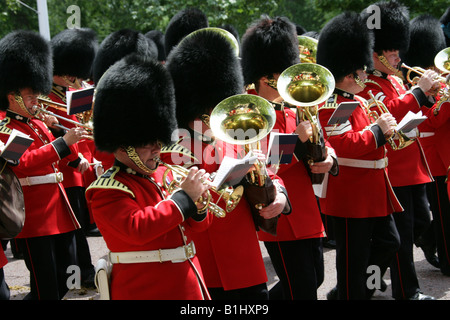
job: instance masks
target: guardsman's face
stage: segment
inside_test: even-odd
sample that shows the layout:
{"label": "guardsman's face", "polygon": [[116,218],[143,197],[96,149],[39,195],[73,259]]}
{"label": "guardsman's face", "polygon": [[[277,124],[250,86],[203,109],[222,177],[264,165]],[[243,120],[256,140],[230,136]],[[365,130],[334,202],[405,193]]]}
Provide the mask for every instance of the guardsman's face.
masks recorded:
{"label": "guardsman's face", "polygon": [[136,147],[135,149],[141,160],[148,168],[152,170],[156,169],[157,165],[157,158],[159,158],[161,149],[161,144],[159,143],[153,143],[155,144],[150,144],[143,147]]}
{"label": "guardsman's face", "polygon": [[391,66],[395,68],[395,69],[399,69],[400,65],[399,65],[401,60],[399,54],[399,50],[394,50],[390,51],[383,51],[383,54]]}
{"label": "guardsman's face", "polygon": [[[16,95],[13,93],[8,94],[9,108],[10,110],[15,112],[25,117],[31,117],[32,114],[35,114],[35,107],[38,103],[38,98],[39,94],[35,93],[32,89],[26,88],[19,91],[21,97],[23,102],[23,106],[21,106],[19,102],[16,101]],[[24,111],[23,107],[26,109]],[[29,113],[26,112],[27,109]]]}

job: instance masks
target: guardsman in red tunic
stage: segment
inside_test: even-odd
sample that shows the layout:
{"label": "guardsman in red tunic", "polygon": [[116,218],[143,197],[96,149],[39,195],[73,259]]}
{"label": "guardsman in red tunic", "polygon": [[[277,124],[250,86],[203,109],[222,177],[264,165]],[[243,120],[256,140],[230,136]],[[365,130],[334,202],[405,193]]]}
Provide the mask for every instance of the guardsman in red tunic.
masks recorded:
{"label": "guardsman in red tunic", "polygon": [[[185,132],[190,137],[180,143],[192,152],[199,161],[193,162],[211,174],[217,171],[224,156],[235,157],[235,146],[213,138],[208,119],[213,109],[223,100],[244,92],[242,73],[235,49],[230,43],[233,36],[226,38],[222,33],[209,29],[205,29],[192,33],[184,38],[172,52],[165,64],[174,80],[177,104],[177,117],[179,126]],[[207,230],[194,236],[207,287],[213,299],[268,299],[266,271],[249,203],[244,196],[235,209],[223,218],[214,217],[212,224]],[[289,211],[289,204],[283,191],[282,182],[278,184],[274,181],[277,188],[275,201],[259,211],[266,218],[276,217],[284,210]],[[223,208],[223,200],[217,204]],[[214,196],[216,202],[219,197]]]}
{"label": "guardsman in red tunic", "polygon": [[[445,90],[446,85],[442,84],[436,88],[436,95],[428,98],[430,100],[429,105],[421,107],[422,113],[429,118],[419,125],[420,136],[419,140],[425,154],[434,181],[426,185],[428,198],[433,219],[431,225],[423,234],[415,235],[415,244],[420,246],[424,252],[426,259],[434,266],[440,269],[445,274],[450,275],[450,206],[445,183],[447,170],[450,160],[445,158],[445,154],[450,148],[450,142],[445,139],[445,132],[449,130],[449,123],[448,98],[440,96],[438,88]],[[430,15],[425,14],[414,18],[410,23],[410,50],[402,55],[404,61],[408,66],[434,70],[439,72],[435,65],[435,57],[442,50],[446,48],[445,37],[440,22]],[[411,71],[410,80],[419,75]],[[404,73],[410,70],[405,68]],[[436,248],[438,253],[436,257]]]}
{"label": "guardsman in red tunic", "polygon": [[0,300],[9,300],[10,296],[10,291],[8,286],[5,280],[5,276],[3,268],[8,262],[8,261],[4,252],[3,247],[1,247],[0,254]]}
{"label": "guardsman in red tunic", "polygon": [[[291,164],[281,164],[277,173],[282,179],[290,195],[292,210],[290,215],[281,215],[278,221],[276,234],[271,234],[262,230],[258,232],[259,239],[264,243],[280,281],[270,292],[270,299],[300,299],[313,300],[317,299],[317,290],[324,278],[324,266],[321,239],[324,233],[324,228],[310,176],[302,159],[294,157]],[[300,139],[303,143],[307,141],[311,133],[311,124],[307,121],[298,126],[295,112],[283,105],[283,101],[277,89],[276,80],[285,69],[300,62],[300,56],[297,35],[295,27],[287,18],[278,17],[273,19],[267,18],[262,18],[250,27],[244,35],[242,41],[242,63],[244,74],[245,85],[254,84],[258,95],[270,101],[275,109],[277,119],[273,130],[284,133],[299,133]],[[330,155],[327,160],[322,163],[317,163],[312,166],[319,169],[316,173],[326,173],[332,169],[334,162]]]}
{"label": "guardsman in red tunic", "polygon": [[[170,144],[172,133],[176,128],[174,89],[169,74],[157,60],[145,60],[135,54],[123,58],[109,69],[97,85],[96,100],[94,112],[95,142],[98,149],[105,152],[114,152],[116,163],[88,188],[86,194],[91,206],[96,223],[104,238],[109,250],[109,259],[112,264],[111,281],[111,300],[140,299],[165,300],[197,300],[210,298],[203,284],[203,277],[192,236],[195,231],[201,231],[208,227],[211,217],[206,210],[199,213],[195,201],[209,188],[203,181],[205,171],[192,168],[177,190],[170,197],[163,183],[172,181],[171,175],[164,176],[166,168],[158,165],[161,143]],[[118,123],[124,130],[117,130]]]}
{"label": "guardsman in red tunic", "polygon": [[[48,98],[52,101],[60,104],[67,105],[66,93],[70,90],[77,90],[87,85],[84,81],[90,78],[93,62],[98,46],[95,32],[89,29],[66,29],[53,37],[50,42],[53,54],[53,86]],[[79,157],[61,170],[64,176],[63,184],[74,212],[82,228],[76,231],[77,252],[81,273],[82,285],[86,287],[95,288],[94,281],[95,269],[91,261],[90,249],[86,237],[92,228],[91,223],[90,213],[85,196],[85,191],[88,185],[85,185],[84,176],[87,171],[93,171],[94,167],[90,165],[90,161],[93,157],[89,146],[93,141],[85,140],[78,143],[79,151]],[[47,110],[59,116],[59,123],[66,128],[74,128],[79,121],[76,115],[67,115],[67,108],[48,105]],[[57,137],[63,135],[65,130],[58,128],[51,128],[53,134]],[[65,117],[72,122],[65,121]]]}
{"label": "guardsman in red tunic", "polygon": [[[365,23],[360,16],[354,13],[345,13],[337,16],[327,23],[321,32],[317,53],[317,63],[330,70],[336,81],[335,91],[325,104],[319,107],[319,117],[327,139],[336,152],[339,165],[339,175],[329,177],[326,198],[321,201],[321,208],[323,213],[333,218],[334,233],[336,241],[336,254],[337,286],[328,297],[344,300],[363,299],[370,299],[375,287],[367,288],[368,266],[375,265],[383,272],[387,269],[399,246],[399,238],[392,215],[393,212],[402,210],[391,187],[387,172],[386,143],[385,135],[392,132],[396,120],[390,115],[384,115],[373,123],[369,119],[366,109],[367,101],[356,95],[364,89],[365,69],[372,65],[371,53],[373,42],[372,34],[364,28]],[[357,106],[348,119],[344,123],[328,124],[331,117],[339,105],[345,102],[355,102]],[[380,278],[377,285],[382,283]]]}
{"label": "guardsman in red tunic", "polygon": [[75,252],[75,230],[79,228],[79,224],[71,208],[62,184],[63,176],[58,168],[76,159],[78,155],[77,142],[86,137],[87,132],[81,129],[71,129],[62,137],[55,139],[45,124],[41,121],[34,118],[38,94],[49,94],[52,82],[52,56],[48,42],[34,32],[18,31],[5,36],[0,43],[0,71],[1,109],[7,111],[6,116],[1,122],[0,139],[6,142],[12,130],[16,129],[30,136],[34,141],[20,159],[19,164],[12,168],[22,186],[25,203],[26,217],[24,226],[20,234],[16,237],[30,273],[31,291],[25,299],[62,299],[67,291],[67,267],[77,264]]}
{"label": "guardsman in red tunic", "polygon": [[[404,208],[404,212],[393,213],[401,240],[401,245],[391,265],[392,293],[394,298],[399,300],[408,299],[422,300],[432,298],[421,293],[414,265],[413,252],[414,232],[421,234],[430,224],[430,215],[426,192],[426,184],[433,180],[424,154],[419,141],[413,136],[418,130],[413,130],[409,133],[413,143],[399,150],[394,151],[389,143],[388,148],[388,169],[389,177],[397,197]],[[434,84],[433,79],[437,74],[429,69],[420,79],[417,86],[407,92],[399,77],[402,73],[398,70],[400,61],[399,52],[404,52],[408,50],[409,42],[409,16],[408,9],[395,1],[375,4],[380,8],[380,18],[381,28],[373,30],[375,41],[373,56],[374,69],[370,73],[364,90],[360,95],[371,103],[372,109],[378,111],[376,105],[369,93],[370,91],[377,102],[383,103],[399,123],[409,111],[417,113],[423,105],[427,103],[427,93]],[[419,216],[424,222],[420,230],[413,218]],[[365,18],[368,22],[368,29],[370,24],[368,15],[371,10],[364,10]],[[399,140],[394,139],[397,144]],[[413,224],[415,229],[413,233]]]}

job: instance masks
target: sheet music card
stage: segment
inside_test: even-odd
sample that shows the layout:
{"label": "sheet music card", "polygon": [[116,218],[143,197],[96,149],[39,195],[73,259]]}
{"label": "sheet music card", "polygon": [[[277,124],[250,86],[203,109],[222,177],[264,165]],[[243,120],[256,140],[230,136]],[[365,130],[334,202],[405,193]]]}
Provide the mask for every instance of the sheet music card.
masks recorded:
{"label": "sheet music card", "polygon": [[349,102],[344,102],[340,103],[338,107],[335,110],[328,122],[328,125],[339,125],[345,123],[359,104],[359,102],[357,101],[347,101]]}

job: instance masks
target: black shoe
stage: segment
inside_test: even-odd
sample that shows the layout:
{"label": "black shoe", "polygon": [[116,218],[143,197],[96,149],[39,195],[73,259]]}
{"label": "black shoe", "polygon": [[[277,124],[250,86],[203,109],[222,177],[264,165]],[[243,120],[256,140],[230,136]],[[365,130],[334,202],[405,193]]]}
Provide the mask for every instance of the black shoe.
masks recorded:
{"label": "black shoe", "polygon": [[323,247],[325,247],[331,249],[336,249],[336,244],[335,240],[327,240],[323,242]]}
{"label": "black shoe", "polygon": [[327,300],[338,300],[338,290],[336,285],[335,287],[330,290],[327,294],[326,296]]}
{"label": "black shoe", "polygon": [[425,247],[421,247],[421,248],[428,263],[429,263],[436,268],[438,268],[439,270],[440,266],[439,259],[435,253],[436,251],[430,248]]}
{"label": "black shoe", "polygon": [[422,294],[421,292],[417,292],[417,293],[408,299],[409,300],[437,300],[434,297]]}
{"label": "black shoe", "polygon": [[98,228],[94,227],[96,228],[88,229],[90,230],[86,231],[85,235],[88,237],[100,237],[102,236]]}

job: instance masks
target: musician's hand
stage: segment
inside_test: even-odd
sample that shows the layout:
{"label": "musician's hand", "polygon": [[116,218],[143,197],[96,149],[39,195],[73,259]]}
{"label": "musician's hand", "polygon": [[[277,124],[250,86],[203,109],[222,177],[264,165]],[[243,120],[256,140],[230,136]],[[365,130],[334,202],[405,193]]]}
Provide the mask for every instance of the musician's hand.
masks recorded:
{"label": "musician's hand", "polygon": [[318,174],[325,173],[329,172],[332,168],[334,163],[333,159],[329,151],[329,147],[324,147],[326,148],[327,156],[325,160],[320,162],[315,162],[311,164],[310,165],[311,173]]}
{"label": "musician's hand", "polygon": [[5,145],[1,140],[0,143],[0,152],[3,152],[3,150],[5,146]]}
{"label": "musician's hand", "polygon": [[88,170],[90,166],[89,161],[88,161],[84,158],[83,157],[78,165],[77,170],[82,174]]}
{"label": "musician's hand", "polygon": [[304,143],[312,136],[313,132],[311,123],[308,121],[301,121],[297,127],[295,131],[296,134],[298,134],[300,140]]}
{"label": "musician's hand", "polygon": [[196,167],[192,167],[189,171],[187,177],[182,181],[180,185],[181,189],[185,191],[195,203],[205,192],[211,188],[210,184],[206,182],[209,176],[204,169],[200,169],[200,170]]}
{"label": "musician's hand", "polygon": [[257,161],[258,160],[262,162],[265,162],[266,160],[266,156],[261,150],[257,149],[253,149],[252,151],[253,155],[257,157]]}
{"label": "musician's hand", "polygon": [[394,117],[389,113],[382,113],[376,121],[376,123],[381,129],[384,135],[388,137],[392,135],[397,124],[397,123]]}
{"label": "musician's hand", "polygon": [[70,146],[74,144],[83,139],[89,138],[89,135],[87,131],[80,127],[75,127],[67,131],[67,132],[63,137],[63,138],[68,146]]}
{"label": "musician's hand", "polygon": [[265,219],[268,219],[273,218],[277,216],[282,213],[287,203],[287,199],[285,194],[277,191],[277,193],[275,199],[272,203],[265,207],[260,210],[259,211],[260,215]]}
{"label": "musician's hand", "polygon": [[418,85],[422,90],[425,94],[429,94],[428,92],[435,86],[437,81],[435,80],[438,75],[435,71],[431,70],[426,70],[422,76],[420,78],[418,82]]}
{"label": "musician's hand", "polygon": [[43,115],[43,117],[42,121],[49,127],[53,129],[60,129],[57,127],[54,126],[59,124],[59,122],[55,116],[47,115]]}

